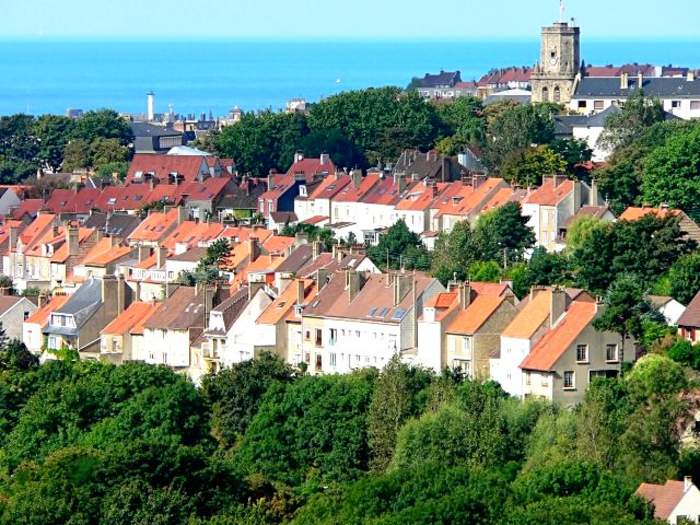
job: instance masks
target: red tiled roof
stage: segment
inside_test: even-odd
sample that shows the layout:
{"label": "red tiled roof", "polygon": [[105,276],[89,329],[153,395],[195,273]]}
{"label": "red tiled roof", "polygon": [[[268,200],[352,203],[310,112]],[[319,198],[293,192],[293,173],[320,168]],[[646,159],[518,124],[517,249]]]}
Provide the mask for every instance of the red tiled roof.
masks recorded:
{"label": "red tiled roof", "polygon": [[[126,333],[143,333],[143,324],[160,308],[160,303],[148,302],[142,302],[138,301],[134,302],[113,320],[100,332],[101,334],[122,335]],[[141,327],[140,332],[134,329],[140,325]]]}
{"label": "red tiled roof", "polygon": [[539,340],[532,350],[520,365],[521,369],[544,371],[550,371],[555,364],[571,345],[582,331],[592,322],[596,314],[596,304],[587,302],[573,302],[564,316],[546,335]]}
{"label": "red tiled roof", "polygon": [[700,328],[700,290],[697,293],[688,305],[685,311],[678,320],[678,326],[687,327]]}
{"label": "red tiled roof", "polygon": [[[40,214],[20,233],[19,237],[23,244],[28,247],[37,240],[38,237],[43,235],[52,225],[56,217],[54,214]],[[14,246],[10,249],[15,250]]]}
{"label": "red tiled roof", "polygon": [[620,215],[619,219],[632,222],[640,219],[648,215],[653,215],[660,219],[672,216],[677,216],[681,214],[681,210],[666,208],[642,207],[629,207]]}
{"label": "red tiled roof", "polygon": [[45,305],[38,309],[24,321],[25,323],[36,324],[41,327],[45,326],[51,313],[65,304],[70,297],[67,295],[57,295],[50,299]]}
{"label": "red tiled roof", "polygon": [[21,219],[25,214],[29,214],[30,216],[35,217],[37,213],[44,205],[43,199],[26,199],[20,202],[19,206],[11,211],[11,216],[16,219]]}
{"label": "red tiled roof", "polygon": [[294,162],[287,171],[287,175],[293,179],[297,175],[304,175],[306,182],[311,182],[316,175],[325,174],[331,174],[336,172],[336,168],[333,162],[329,159],[323,165],[320,158],[304,158]]}
{"label": "red tiled roof", "polygon": [[[134,178],[137,172],[144,174],[149,172],[153,172],[157,178],[163,182],[167,182],[170,173],[175,172],[183,176],[185,182],[192,182],[197,180],[199,175],[202,164],[207,165],[205,157],[194,155],[169,155],[147,154],[135,154],[130,164],[126,179],[127,184],[139,180]],[[206,171],[208,174],[208,166]]]}
{"label": "red tiled roof", "polygon": [[333,174],[324,178],[322,182],[316,187],[309,197],[311,199],[328,199],[332,198],[351,182],[351,177],[348,175],[344,175]]}
{"label": "red tiled roof", "polygon": [[664,485],[659,485],[647,483],[642,483],[637,490],[635,494],[651,502],[654,506],[654,518],[661,520],[667,520],[671,514],[683,497],[685,493],[683,481],[667,480]]}
{"label": "red tiled roof", "polygon": [[[369,204],[390,205],[398,203],[401,197],[401,184],[392,177],[386,177],[373,186],[359,201]],[[414,186],[419,183],[408,181],[405,186],[408,191]]]}
{"label": "red tiled roof", "polygon": [[506,296],[502,295],[478,294],[469,304],[465,309],[460,312],[447,329],[447,333],[468,334],[474,334],[496,311],[506,299]]}
{"label": "red tiled roof", "polygon": [[336,196],[334,200],[337,202],[358,202],[371,190],[373,186],[380,182],[380,177],[376,174],[369,174],[362,178],[359,185],[355,186],[354,183],[347,184]]}
{"label": "red tiled roof", "polygon": [[552,178],[547,178],[539,188],[535,190],[526,198],[525,203],[549,206],[555,206],[574,191],[574,181],[570,180],[561,181],[556,187]]}
{"label": "red tiled roof", "polygon": [[178,212],[177,208],[166,212],[154,212],[148,215],[131,234],[128,239],[131,241],[158,241],[164,239],[177,224]]}

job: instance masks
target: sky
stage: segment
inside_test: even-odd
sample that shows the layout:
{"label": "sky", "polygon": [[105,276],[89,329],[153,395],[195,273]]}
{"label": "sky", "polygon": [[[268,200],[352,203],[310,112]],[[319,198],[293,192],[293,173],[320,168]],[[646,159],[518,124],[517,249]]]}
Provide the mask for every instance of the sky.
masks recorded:
{"label": "sky", "polygon": [[[0,0],[0,38],[32,37],[55,38],[186,38],[296,39],[301,38],[341,39],[404,39],[537,38],[540,27],[559,19],[559,0],[442,0],[435,2],[424,0],[80,0]],[[700,17],[700,1],[693,0],[566,0],[566,20],[574,16],[586,38],[626,39],[700,39],[697,21]]]}

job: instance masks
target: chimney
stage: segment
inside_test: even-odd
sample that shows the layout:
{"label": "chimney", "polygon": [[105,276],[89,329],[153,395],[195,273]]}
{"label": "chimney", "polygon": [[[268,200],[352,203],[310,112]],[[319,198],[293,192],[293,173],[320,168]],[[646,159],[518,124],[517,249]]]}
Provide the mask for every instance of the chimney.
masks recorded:
{"label": "chimney", "polygon": [[637,77],[637,89],[643,89],[643,87],[644,77],[642,71],[639,71]]}
{"label": "chimney", "polygon": [[259,240],[255,237],[251,236],[248,240],[248,246],[249,258],[250,262],[254,262],[259,257],[260,253],[260,249]]}
{"label": "chimney", "polygon": [[351,171],[351,175],[352,184],[356,187],[357,187],[361,184],[362,178],[362,171],[358,169],[355,169]]}
{"label": "chimney", "polygon": [[687,81],[690,82],[694,82],[695,80],[695,71],[689,69],[687,75]]}
{"label": "chimney", "polygon": [[312,244],[312,260],[316,260],[319,257],[322,250],[322,243],[319,241],[314,241]]}
{"label": "chimney", "polygon": [[625,90],[629,89],[629,77],[627,72],[622,72],[620,76],[620,89]]}
{"label": "chimney", "polygon": [[296,296],[296,303],[303,306],[305,297],[305,283],[303,279],[297,279],[296,282],[296,289],[297,293]]}
{"label": "chimney", "polygon": [[393,181],[394,185],[397,189],[398,194],[400,195],[404,191],[405,187],[405,178],[402,173],[399,173],[395,172],[393,176]]}
{"label": "chimney", "polygon": [[294,163],[304,160],[304,155],[301,151],[297,151],[294,155]]}
{"label": "chimney", "polygon": [[327,268],[319,268],[315,273],[315,278],[316,284],[319,290],[324,287],[327,282],[330,273]]}
{"label": "chimney", "polygon": [[17,244],[19,231],[17,227],[12,225],[9,229],[9,238],[10,250],[15,249]]}
{"label": "chimney", "polygon": [[117,303],[118,299],[117,295],[118,281],[114,276],[108,275],[102,277],[101,284],[102,284],[101,291],[101,299],[108,313],[116,314]]}
{"label": "chimney", "polygon": [[48,292],[46,291],[41,291],[38,296],[37,301],[37,306],[39,309],[46,305],[48,302]]}
{"label": "chimney", "polygon": [[353,270],[345,270],[345,282],[346,288],[348,295],[348,301],[352,302],[362,288],[363,283],[361,274]]}
{"label": "chimney", "polygon": [[412,275],[401,274],[397,274],[394,280],[393,293],[393,306],[398,306],[405,297],[407,293],[411,290],[412,285],[413,277]]}
{"label": "chimney", "polygon": [[459,283],[458,290],[459,304],[461,309],[464,310],[470,305],[471,299],[471,294],[472,290],[468,281],[464,283]]}
{"label": "chimney", "polygon": [[148,246],[140,245],[137,247],[138,261],[139,263],[142,262],[150,256],[150,249]]}
{"label": "chimney", "polygon": [[559,318],[563,315],[566,310],[567,304],[567,295],[565,291],[558,287],[554,287],[551,292],[550,309],[550,326],[553,327]]}
{"label": "chimney", "polygon": [[251,301],[258,292],[260,289],[264,288],[265,283],[263,282],[249,282],[248,285],[248,301]]}
{"label": "chimney", "polygon": [[184,206],[180,205],[176,207],[177,211],[177,224],[179,225],[186,221],[188,216],[188,212],[187,210]]}
{"label": "chimney", "polygon": [[299,246],[308,244],[308,237],[306,233],[300,232],[295,233],[294,247],[299,247]]}
{"label": "chimney", "polygon": [[156,248],[156,267],[159,269],[164,268],[167,256],[167,248],[161,245]]}
{"label": "chimney", "polygon": [[69,223],[66,229],[66,242],[68,246],[68,255],[73,256],[78,255],[79,249],[79,228],[73,224]]}
{"label": "chimney", "polygon": [[339,262],[343,259],[344,255],[338,244],[333,244],[332,247],[332,259]]}
{"label": "chimney", "polygon": [[320,158],[320,163],[322,166],[328,164],[330,159],[330,158],[329,154],[325,153],[321,153]]}
{"label": "chimney", "polygon": [[684,479],[684,493],[691,489],[693,485],[692,476],[685,476]]}
{"label": "chimney", "polygon": [[591,206],[597,207],[600,205],[599,200],[600,202],[597,184],[595,178],[592,178],[591,181],[589,201]]}
{"label": "chimney", "polygon": [[126,306],[126,285],[123,274],[119,274],[117,280],[117,307],[118,313],[122,313]]}

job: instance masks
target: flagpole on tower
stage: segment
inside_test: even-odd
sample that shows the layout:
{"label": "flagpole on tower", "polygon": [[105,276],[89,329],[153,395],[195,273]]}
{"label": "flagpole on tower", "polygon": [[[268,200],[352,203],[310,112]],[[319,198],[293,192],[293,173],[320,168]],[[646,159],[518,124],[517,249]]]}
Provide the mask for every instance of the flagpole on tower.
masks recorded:
{"label": "flagpole on tower", "polygon": [[564,22],[565,11],[566,9],[564,0],[560,0],[560,15],[559,22],[562,23]]}

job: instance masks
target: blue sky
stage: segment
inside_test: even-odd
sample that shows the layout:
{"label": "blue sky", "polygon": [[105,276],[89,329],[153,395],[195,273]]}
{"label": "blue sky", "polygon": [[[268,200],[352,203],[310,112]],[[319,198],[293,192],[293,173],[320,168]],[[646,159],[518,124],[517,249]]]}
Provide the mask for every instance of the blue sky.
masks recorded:
{"label": "blue sky", "polygon": [[[84,0],[0,0],[0,38],[26,37],[191,38],[418,38],[444,39],[465,38],[535,38],[540,26],[557,20],[559,11],[559,0],[443,0],[434,2],[423,0]],[[567,0],[567,18],[575,17],[587,38],[619,38],[646,39],[669,38],[700,38],[697,22],[700,17],[700,1],[689,0]]]}

